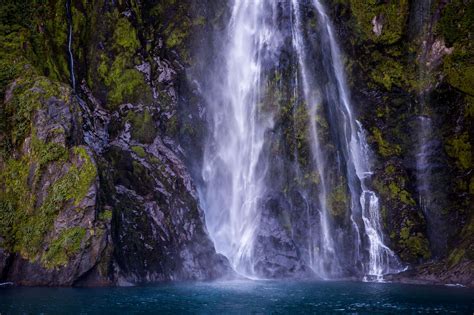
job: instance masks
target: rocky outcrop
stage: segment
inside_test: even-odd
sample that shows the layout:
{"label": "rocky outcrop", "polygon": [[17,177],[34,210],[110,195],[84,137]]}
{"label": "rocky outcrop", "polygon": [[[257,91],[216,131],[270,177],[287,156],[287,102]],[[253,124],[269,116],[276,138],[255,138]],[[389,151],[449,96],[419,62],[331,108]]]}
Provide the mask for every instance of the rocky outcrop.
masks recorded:
{"label": "rocky outcrop", "polygon": [[292,230],[290,217],[284,217],[288,215],[287,209],[291,206],[282,198],[275,197],[269,198],[262,207],[263,211],[260,215],[260,223],[256,238],[253,257],[257,260],[254,263],[255,272],[265,278],[303,278],[314,277],[312,270],[307,266],[302,258],[298,248],[293,239],[291,234]]}
{"label": "rocky outcrop", "polygon": [[[60,69],[63,57],[35,54],[29,59],[17,54],[16,49],[2,56],[2,62],[13,61],[20,64],[9,78],[2,77],[1,148],[0,169],[0,281],[11,281],[17,285],[82,286],[127,285],[168,280],[207,280],[232,275],[232,271],[226,258],[217,254],[207,234],[204,218],[191,177],[182,161],[182,152],[177,144],[167,136],[177,107],[176,84],[184,73],[179,58],[167,59],[170,47],[164,46],[160,32],[142,47],[136,31],[142,28],[140,7],[113,5],[100,1],[86,8],[80,1],[72,1],[71,11],[75,22],[73,54],[76,58],[76,80],[81,83],[74,92],[69,85],[59,82],[68,80],[67,69]],[[29,34],[27,45],[45,53],[57,44],[64,49],[66,42],[60,43],[51,33]],[[55,26],[44,22],[50,14],[61,17],[67,14],[61,6],[46,6],[46,16],[37,16],[32,11],[30,17],[41,29]],[[14,48],[16,31],[24,31],[21,24],[17,28],[2,35]],[[102,22],[87,14],[98,15],[100,6],[106,13]],[[91,30],[93,36],[84,38],[78,26]],[[44,44],[36,42],[38,36],[48,38]],[[57,29],[57,36],[65,36],[66,29]],[[12,4],[7,9],[21,10],[21,6]],[[148,44],[154,47],[145,53]],[[7,14],[22,14],[19,10]],[[86,52],[83,59],[77,56]],[[90,76],[84,80],[86,71]],[[42,76],[43,71],[50,77]]]}
{"label": "rocky outcrop", "polygon": [[471,261],[464,261],[451,266],[448,262],[429,263],[417,267],[411,270],[394,275],[390,275],[385,278],[389,281],[399,282],[413,284],[446,285],[457,286],[474,287],[474,263]]}

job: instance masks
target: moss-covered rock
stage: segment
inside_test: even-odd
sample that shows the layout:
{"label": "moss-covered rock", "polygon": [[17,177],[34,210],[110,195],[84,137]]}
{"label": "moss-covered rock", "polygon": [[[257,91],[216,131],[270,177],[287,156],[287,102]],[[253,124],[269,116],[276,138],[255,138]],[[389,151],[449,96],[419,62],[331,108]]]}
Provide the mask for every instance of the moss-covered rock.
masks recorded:
{"label": "moss-covered rock", "polygon": [[65,230],[61,232],[57,238],[53,240],[49,246],[48,251],[43,255],[40,262],[48,268],[53,268],[67,265],[70,261],[71,257],[79,253],[84,238],[87,232],[85,228],[79,227],[74,227]]}
{"label": "moss-covered rock", "polygon": [[[352,14],[355,18],[357,29],[362,39],[369,39],[373,41],[388,44],[392,44],[400,40],[405,33],[409,10],[409,1],[405,0],[392,0],[388,1],[366,0],[351,0],[349,1]],[[380,31],[376,30],[376,23],[380,24]]]}
{"label": "moss-covered rock", "polygon": [[330,213],[335,217],[340,219],[344,218],[350,206],[350,199],[345,184],[340,184],[334,188],[330,195],[328,204]]}
{"label": "moss-covered rock", "polygon": [[464,169],[472,169],[472,149],[469,136],[467,132],[466,132],[454,138],[450,139],[446,142],[446,151],[450,157],[454,158],[459,166]]}
{"label": "moss-covered rock", "polygon": [[130,112],[127,114],[126,121],[130,122],[132,127],[131,132],[132,138],[142,143],[152,143],[155,138],[157,134],[157,129],[155,121],[150,111],[146,110],[140,113]]}

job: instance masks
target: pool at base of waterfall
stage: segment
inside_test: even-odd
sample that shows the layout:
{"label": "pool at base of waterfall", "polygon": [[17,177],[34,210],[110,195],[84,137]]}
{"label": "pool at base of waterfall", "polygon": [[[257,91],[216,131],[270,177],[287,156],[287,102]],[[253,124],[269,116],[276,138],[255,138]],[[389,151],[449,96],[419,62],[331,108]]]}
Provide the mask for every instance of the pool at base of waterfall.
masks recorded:
{"label": "pool at base of waterfall", "polygon": [[173,283],[151,286],[112,288],[28,288],[6,287],[0,288],[0,314],[35,313],[49,314],[54,313],[69,314],[73,313],[90,314],[145,313],[174,314],[198,313],[207,314],[251,314],[346,313],[356,314],[399,313],[407,314],[416,313],[445,313],[452,312],[464,314],[472,314],[474,310],[474,289],[453,287],[408,285],[388,283],[328,282],[268,281],[247,281]]}

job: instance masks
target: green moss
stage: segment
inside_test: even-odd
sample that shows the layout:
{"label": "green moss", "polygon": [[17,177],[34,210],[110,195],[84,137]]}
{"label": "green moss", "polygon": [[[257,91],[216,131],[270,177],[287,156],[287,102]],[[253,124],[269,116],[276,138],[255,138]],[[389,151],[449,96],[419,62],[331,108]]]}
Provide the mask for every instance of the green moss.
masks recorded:
{"label": "green moss", "polygon": [[389,157],[394,155],[398,155],[401,153],[401,149],[399,145],[391,144],[385,141],[382,135],[382,133],[379,128],[373,127],[375,128],[372,128],[373,139],[374,139],[378,146],[378,151],[382,157]]}
{"label": "green moss", "polygon": [[177,115],[174,115],[167,121],[166,126],[167,134],[172,135],[177,135],[178,131],[179,131],[178,120]]}
{"label": "green moss", "polygon": [[32,151],[34,159],[39,163],[40,167],[47,164],[51,162],[60,160],[65,161],[68,157],[68,153],[66,148],[62,145],[52,142],[46,143],[40,140],[34,135],[33,135],[31,143],[32,145]]}
{"label": "green moss", "polygon": [[52,184],[48,191],[47,195],[41,206],[36,209],[19,206],[16,213],[17,219],[15,228],[15,251],[20,252],[23,257],[33,261],[35,261],[47,234],[57,215],[65,206],[69,202],[73,202],[77,205],[86,195],[92,183],[96,176],[96,169],[85,149],[81,147],[76,147],[72,150],[77,157],[83,163],[79,165],[73,164],[64,176]]}
{"label": "green moss", "polygon": [[[387,224],[388,214],[387,207],[383,206],[380,209],[380,210],[382,221],[384,228],[385,229],[387,229]],[[390,237],[392,238],[391,235]]]}
{"label": "green moss", "polygon": [[4,242],[3,246],[7,249],[12,249],[15,243],[15,234],[17,223],[22,221],[27,213],[31,212],[34,202],[29,190],[28,183],[29,165],[26,157],[18,160],[10,159],[4,164],[0,173],[0,235]]}
{"label": "green moss", "polygon": [[97,175],[97,171],[96,167],[91,158],[89,154],[84,147],[74,147],[73,151],[80,159],[82,163],[80,168],[73,166],[72,169],[73,172],[69,171],[71,182],[74,182],[74,185],[75,189],[71,189],[69,194],[67,194],[67,198],[75,200],[76,205],[86,196],[92,184],[96,179]]}
{"label": "green moss", "polygon": [[[430,259],[431,255],[429,248],[429,243],[425,236],[420,233],[416,233],[412,232],[413,223],[409,221],[406,221],[400,232],[400,244],[404,249],[408,251],[408,255],[412,257],[417,257],[425,259]],[[403,256],[408,259],[407,252]]]}
{"label": "green moss", "polygon": [[[113,24],[113,36],[104,39],[105,45],[102,51],[94,51],[94,55],[89,57],[94,65],[88,75],[88,82],[91,87],[95,86],[99,83],[105,85],[107,92],[107,104],[109,108],[114,108],[118,105],[125,103],[142,102],[146,103],[151,101],[151,89],[146,83],[143,74],[134,68],[137,63],[136,56],[141,46],[137,34],[137,30],[126,17],[122,15],[116,10],[104,15],[104,27],[108,28]],[[98,78],[101,82],[96,83]]]}
{"label": "green moss", "polygon": [[[0,100],[4,100],[5,91],[8,85],[24,71],[29,62],[28,57],[32,56],[33,49],[31,43],[36,38],[41,36],[37,30],[38,15],[42,13],[40,8],[27,1],[7,0],[0,1],[0,40],[1,44],[0,55]],[[43,41],[43,48],[45,46]]]}
{"label": "green moss", "polygon": [[389,91],[395,86],[411,91],[415,91],[427,86],[429,82],[425,82],[418,77],[417,78],[415,64],[413,63],[406,64],[404,61],[400,60],[401,56],[392,56],[387,52],[383,55],[376,51],[370,55],[373,63],[369,70],[369,76],[374,82],[384,87]]}
{"label": "green moss", "polygon": [[474,2],[468,1],[454,0],[445,6],[441,13],[441,18],[436,27],[436,31],[443,36],[446,41],[447,45],[452,46],[454,50],[452,54],[445,58],[444,66],[444,70],[449,84],[474,98],[474,57],[472,27],[474,23]]}
{"label": "green moss", "polygon": [[189,22],[188,24],[186,20],[183,26],[183,29],[174,29],[169,31],[169,34],[166,40],[166,43],[167,47],[172,48],[183,45],[183,42],[188,38],[189,34],[188,35],[189,27]]}
{"label": "green moss", "polygon": [[61,232],[57,238],[53,240],[49,246],[47,251],[43,255],[41,259],[42,264],[48,268],[51,269],[63,266],[66,266],[70,259],[76,255],[80,251],[83,240],[86,235],[86,229],[82,227],[72,227],[74,228],[67,229]]}
{"label": "green moss", "polygon": [[197,34],[199,29],[201,29],[208,24],[206,17],[199,13],[187,2],[173,0],[173,1],[158,2],[150,11],[150,15],[156,23],[155,28],[161,30],[165,40],[165,44],[167,48],[175,50],[179,53],[180,58],[187,63],[191,63],[191,56],[189,50],[189,45],[191,34]]}
{"label": "green moss", "polygon": [[[307,110],[305,104],[297,104],[297,100],[292,99],[289,103],[287,110],[290,111],[293,104],[295,103],[296,109],[291,117],[294,121],[293,134],[289,128],[290,132],[286,135],[289,142],[292,143],[295,141],[295,145],[298,152],[298,157],[299,163],[303,166],[307,166],[310,160],[309,137],[309,115]],[[291,115],[291,112],[288,114]]]}
{"label": "green moss", "polygon": [[140,163],[136,161],[134,161],[132,162],[133,168],[133,172],[136,177],[141,179],[144,180],[148,180],[149,178],[147,171],[147,169]]}
{"label": "green moss", "polygon": [[9,58],[0,58],[0,100],[3,100],[4,98],[7,87],[18,75],[20,71],[19,66],[14,62]]}
{"label": "green moss", "polygon": [[[361,34],[362,38],[369,39],[378,42],[388,44],[392,44],[400,40],[404,34],[404,30],[408,17],[409,1],[407,0],[386,1],[382,2],[377,0],[350,0],[350,4],[353,17],[355,18],[357,30]],[[381,17],[383,27],[381,35],[377,36],[373,31],[372,19],[377,16]]]}
{"label": "green moss", "polygon": [[448,258],[448,263],[450,267],[456,266],[462,260],[466,253],[467,252],[463,249],[455,248],[451,253]]}
{"label": "green moss", "polygon": [[394,181],[389,184],[389,188],[392,199],[398,199],[405,204],[411,205],[415,205],[416,204],[414,200],[412,199],[410,193],[405,190],[401,189]]}
{"label": "green moss", "polygon": [[456,42],[469,39],[472,29],[472,25],[474,25],[474,3],[471,1],[453,0],[444,7],[441,13],[441,18],[436,27],[437,32],[443,36],[448,45],[452,45]]}
{"label": "green moss", "polygon": [[[44,201],[38,200],[37,184],[42,178],[43,167],[53,162],[65,163],[69,154],[62,144],[41,141],[37,138],[35,130],[31,128],[33,114],[40,109],[44,109],[44,103],[54,97],[66,102],[70,95],[68,89],[58,83],[53,83],[47,78],[35,75],[34,72],[29,72],[31,76],[24,75],[16,80],[12,97],[5,105],[6,122],[4,128],[8,128],[9,141],[11,145],[10,149],[20,153],[15,148],[21,145],[28,135],[30,139],[30,150],[23,156],[14,158],[10,155],[6,154],[0,177],[0,185],[2,189],[0,196],[0,215],[4,223],[0,228],[0,234],[8,245],[9,250],[15,250],[23,254],[25,258],[34,259],[39,250],[44,235],[54,218],[55,214],[51,209],[38,209],[38,203]],[[64,130],[59,129],[50,131],[53,135]]]}
{"label": "green moss", "polygon": [[131,147],[133,151],[134,152],[141,158],[145,158],[147,154],[146,153],[143,147],[139,146],[133,146]]}
{"label": "green moss", "polygon": [[113,41],[116,49],[120,50],[121,49],[132,54],[141,46],[138,40],[136,30],[125,17],[119,17],[114,26]]}
{"label": "green moss", "polygon": [[107,222],[111,220],[113,215],[113,212],[110,210],[105,210],[100,213],[99,218],[101,221],[105,221]]}
{"label": "green moss", "polygon": [[131,122],[132,128],[131,132],[132,138],[142,143],[152,143],[156,137],[157,131],[153,117],[149,111],[147,109],[142,113],[129,112],[127,116],[127,121]]}
{"label": "green moss", "polygon": [[449,84],[467,94],[474,97],[474,65],[468,63],[468,61],[464,62],[455,61],[449,58],[445,63],[444,70],[447,75],[447,79]]}
{"label": "green moss", "polygon": [[145,83],[143,75],[138,71],[134,69],[125,69],[116,65],[120,63],[113,63],[111,71],[107,80],[110,84],[111,89],[108,95],[108,99],[112,106],[113,106],[128,102],[133,102],[141,98],[141,96],[149,94],[149,88]]}
{"label": "green moss", "polygon": [[[68,104],[70,95],[70,90],[65,86],[51,81],[47,78],[42,76],[37,76],[34,71],[27,70],[23,72],[21,77],[17,78],[12,89],[12,97],[8,99],[0,110],[2,114],[0,127],[6,136],[2,137],[1,150],[1,154],[8,158],[11,150],[20,146],[28,135],[33,133],[31,129],[33,115],[37,110],[45,108],[44,104],[53,97],[62,101]],[[52,144],[49,149],[55,149]],[[54,152],[49,153],[54,155]]]}
{"label": "green moss", "polygon": [[385,169],[385,174],[390,176],[391,175],[395,174],[396,170],[395,166],[391,165],[388,165]]}
{"label": "green moss", "polygon": [[371,74],[371,78],[376,82],[384,86],[387,90],[391,90],[392,86],[395,85],[402,86],[403,81],[404,77],[404,67],[400,63],[396,61],[388,58],[385,62],[379,63],[377,65],[373,70]]}
{"label": "green moss", "polygon": [[328,204],[330,212],[334,217],[343,218],[345,215],[349,206],[349,198],[346,186],[345,184],[340,184],[334,188],[329,197]]}
{"label": "green moss", "polygon": [[311,184],[318,185],[319,185],[321,181],[320,176],[320,175],[317,171],[313,170],[309,173],[306,173],[304,177],[305,181]]}
{"label": "green moss", "polygon": [[[99,59],[100,59],[99,64],[97,70],[97,72],[99,76],[106,84],[109,84],[113,81],[108,78],[109,69],[109,65],[110,61],[108,57],[103,53],[101,53]],[[90,85],[94,84],[91,81]]]}
{"label": "green moss", "polygon": [[464,169],[468,169],[472,167],[472,145],[471,147],[469,136],[467,132],[466,132],[456,137],[448,140],[445,146],[446,151],[449,156],[456,159],[458,166]]}

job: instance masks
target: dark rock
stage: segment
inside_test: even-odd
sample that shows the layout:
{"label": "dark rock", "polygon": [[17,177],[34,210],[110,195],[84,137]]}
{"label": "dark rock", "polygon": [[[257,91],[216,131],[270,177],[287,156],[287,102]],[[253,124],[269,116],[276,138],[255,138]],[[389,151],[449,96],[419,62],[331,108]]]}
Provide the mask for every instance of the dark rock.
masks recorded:
{"label": "dark rock", "polygon": [[413,284],[444,285],[451,285],[455,286],[457,285],[474,288],[474,263],[471,261],[464,261],[451,268],[447,264],[442,262],[425,264],[412,269],[411,270],[394,275],[388,275],[385,280]]}
{"label": "dark rock", "polygon": [[290,208],[288,203],[283,198],[271,197],[264,203],[261,215],[254,248],[254,269],[259,276],[266,278],[285,278],[289,277],[298,278],[309,277],[314,276],[310,268],[306,266],[300,255],[299,251],[290,234],[291,228],[287,211]]}

